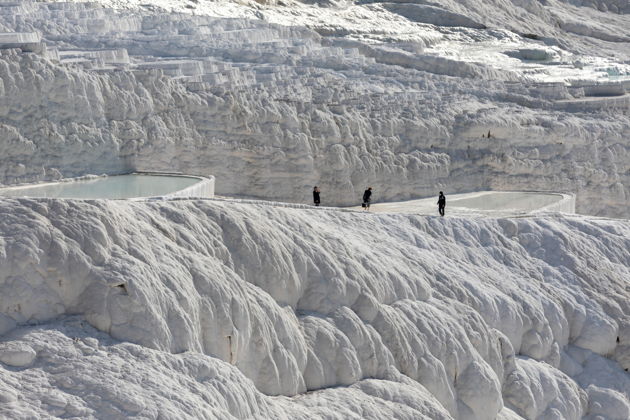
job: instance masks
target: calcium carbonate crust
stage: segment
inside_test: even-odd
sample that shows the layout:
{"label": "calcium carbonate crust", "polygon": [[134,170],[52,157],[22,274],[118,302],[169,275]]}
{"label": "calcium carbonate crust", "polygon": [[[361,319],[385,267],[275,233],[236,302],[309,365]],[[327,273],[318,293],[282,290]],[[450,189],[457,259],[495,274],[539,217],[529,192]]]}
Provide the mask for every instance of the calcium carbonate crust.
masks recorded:
{"label": "calcium carbonate crust", "polygon": [[5,415],[137,416],[141,418],[253,418],[446,418],[468,419],[523,418],[624,418],[629,409],[630,380],[624,369],[630,368],[627,289],[630,227],[626,221],[566,216],[511,219],[465,219],[385,214],[379,215],[206,200],[135,202],[5,199],[0,202],[0,383],[6,390],[0,408]]}
{"label": "calcium carbonate crust", "polygon": [[[518,1],[514,6],[528,18],[515,20],[506,4],[491,2],[447,2],[442,7],[449,13],[498,20],[488,29],[420,24],[386,11],[377,5],[359,5],[347,8],[258,6],[200,1],[195,13],[233,13],[241,19],[184,15],[130,3],[133,11],[108,9],[93,3],[45,3],[24,1],[0,6],[0,29],[39,35],[48,52],[39,54],[10,49],[0,51],[0,136],[0,183],[13,184],[105,173],[116,174],[142,169],[216,175],[217,193],[305,203],[314,184],[321,187],[326,205],[356,205],[365,186],[374,186],[375,200],[398,200],[434,195],[436,191],[525,190],[571,191],[577,194],[578,212],[614,216],[628,216],[628,144],[630,99],[622,82],[597,86],[595,81],[556,82],[563,73],[587,79],[606,71],[623,73],[628,56],[627,42],[578,37],[557,28],[553,10],[565,19],[603,27],[624,29],[627,15],[608,14],[554,3],[554,7]],[[386,35],[367,25],[372,18],[392,25]],[[318,17],[336,19],[328,31],[318,23]],[[486,51],[487,61],[464,56],[475,51]],[[188,10],[182,2],[166,2],[179,11]],[[251,18],[256,10],[275,23]],[[314,21],[300,21],[300,9]],[[121,8],[122,2],[102,3]]]}

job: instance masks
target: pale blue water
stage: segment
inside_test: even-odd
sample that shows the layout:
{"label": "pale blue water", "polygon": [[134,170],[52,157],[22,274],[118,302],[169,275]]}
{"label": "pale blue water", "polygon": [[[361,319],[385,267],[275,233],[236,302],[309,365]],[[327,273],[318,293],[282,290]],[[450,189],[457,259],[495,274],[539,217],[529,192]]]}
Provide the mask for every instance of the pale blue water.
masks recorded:
{"label": "pale blue water", "polygon": [[553,204],[559,201],[563,197],[557,194],[532,193],[524,192],[493,192],[481,195],[477,197],[447,200],[447,205],[454,207],[460,207],[483,210],[508,210],[531,211]]}
{"label": "pale blue water", "polygon": [[191,177],[133,174],[104,177],[94,179],[50,184],[8,188],[0,189],[0,196],[11,197],[31,197],[93,199],[120,199],[161,196],[181,190],[200,182],[200,179]]}

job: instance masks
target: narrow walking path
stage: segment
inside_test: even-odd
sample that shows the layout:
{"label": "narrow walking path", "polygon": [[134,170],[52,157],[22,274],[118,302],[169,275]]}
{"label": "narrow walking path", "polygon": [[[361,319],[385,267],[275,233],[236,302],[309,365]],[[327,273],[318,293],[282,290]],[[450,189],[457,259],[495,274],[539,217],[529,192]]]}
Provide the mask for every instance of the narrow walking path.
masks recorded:
{"label": "narrow walking path", "polygon": [[[483,191],[471,193],[447,195],[446,215],[466,216],[475,215],[504,216],[515,216],[544,211],[559,211],[569,213],[575,213],[575,196],[571,194],[542,192],[509,192]],[[430,215],[438,215],[437,193],[435,197],[399,202],[376,203],[371,205],[370,211],[380,213],[404,213]],[[357,206],[352,209],[362,210],[361,206]]]}

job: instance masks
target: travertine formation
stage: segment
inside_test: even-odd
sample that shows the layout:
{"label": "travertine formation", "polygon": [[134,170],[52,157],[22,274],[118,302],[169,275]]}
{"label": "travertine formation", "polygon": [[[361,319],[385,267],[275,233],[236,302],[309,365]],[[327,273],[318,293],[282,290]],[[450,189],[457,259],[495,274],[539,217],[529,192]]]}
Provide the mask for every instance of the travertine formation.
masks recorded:
{"label": "travertine formation", "polygon": [[[0,57],[3,94],[0,100],[0,131],[4,139],[0,159],[0,181],[9,184],[102,173],[121,173],[136,170],[161,170],[216,175],[218,193],[305,202],[313,185],[322,187],[326,204],[356,204],[367,184],[375,188],[375,198],[381,201],[433,195],[437,189],[464,191],[492,189],[569,191],[577,193],[578,212],[627,216],[628,192],[628,82],[611,80],[603,84],[592,77],[598,66],[580,54],[574,38],[555,40],[566,48],[545,45],[550,40],[540,41],[504,31],[467,27],[453,28],[408,22],[407,30],[416,29],[409,42],[374,40],[363,39],[354,29],[348,36],[313,25],[316,31],[255,20],[169,14],[157,11],[115,11],[90,3],[37,3],[28,1],[3,3],[0,8],[0,29],[19,33],[23,42],[40,37],[46,47],[33,54],[7,48]],[[495,53],[508,61],[485,62],[439,54],[439,50],[465,34],[502,51]],[[573,73],[571,84],[544,81],[545,72]],[[623,62],[625,42],[607,43],[607,48],[616,48]],[[6,47],[14,47],[17,40],[6,35]],[[626,71],[607,62],[609,72]],[[368,10],[385,13],[378,5],[367,5]],[[274,8],[279,17],[290,8]],[[612,22],[621,26],[622,14]]]}
{"label": "travertine formation", "polygon": [[[276,410],[281,418],[366,418],[493,419],[497,418],[562,419],[596,418],[597,413],[620,419],[628,413],[630,351],[628,290],[630,227],[627,221],[595,220],[575,216],[520,219],[463,219],[297,208],[255,203],[180,200],[165,202],[83,201],[4,199],[0,204],[0,384],[8,390],[0,401],[0,414],[66,415],[165,418],[208,415],[212,418],[270,418]],[[70,326],[48,325],[51,320],[80,315]],[[87,323],[118,339],[141,345],[119,344],[87,327]],[[265,397],[261,394],[297,396],[291,399]],[[32,323],[46,323],[40,327],[24,327]]]}
{"label": "travertine formation", "polygon": [[0,199],[0,417],[7,418],[300,419],[627,420],[630,416],[630,253],[630,224],[624,220],[554,214],[508,218],[379,214],[304,205],[314,184],[321,187],[323,205],[357,204],[366,185],[374,187],[374,201],[434,196],[436,191],[537,190],[575,193],[578,212],[627,217],[630,194],[629,25],[623,1],[466,0],[370,2],[316,1],[311,5],[284,0],[253,3],[168,0],[103,0],[99,3],[0,1],[0,183],[9,185],[79,176],[143,171],[177,171],[217,177],[217,193],[293,202],[216,199],[106,200]]}

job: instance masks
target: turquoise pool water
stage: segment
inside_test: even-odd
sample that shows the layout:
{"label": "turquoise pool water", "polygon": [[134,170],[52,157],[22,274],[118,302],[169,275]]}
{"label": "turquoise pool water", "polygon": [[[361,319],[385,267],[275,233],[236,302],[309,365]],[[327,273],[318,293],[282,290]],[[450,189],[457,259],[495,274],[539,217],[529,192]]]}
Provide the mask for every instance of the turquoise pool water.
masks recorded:
{"label": "turquoise pool water", "polygon": [[121,199],[162,196],[187,188],[201,181],[200,178],[181,176],[132,174],[93,178],[93,179],[14,187],[0,189],[0,196],[8,197],[55,198],[96,199]]}
{"label": "turquoise pool water", "polygon": [[557,202],[562,199],[562,196],[557,194],[532,193],[526,192],[489,192],[476,197],[464,198],[455,198],[450,200],[449,205],[453,207],[458,207],[482,210],[508,210],[531,211],[548,206]]}

